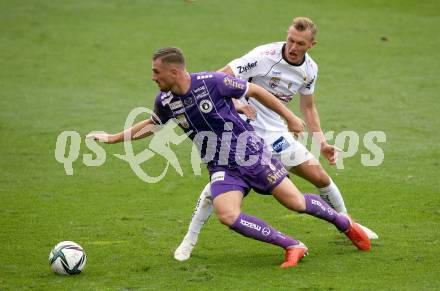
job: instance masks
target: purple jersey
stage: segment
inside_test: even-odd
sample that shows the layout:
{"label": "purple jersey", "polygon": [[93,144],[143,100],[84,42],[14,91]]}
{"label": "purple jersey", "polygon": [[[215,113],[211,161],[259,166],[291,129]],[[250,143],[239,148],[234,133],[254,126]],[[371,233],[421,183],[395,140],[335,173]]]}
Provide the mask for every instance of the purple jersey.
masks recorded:
{"label": "purple jersey", "polygon": [[[171,92],[161,92],[156,98],[154,110],[157,116],[151,117],[156,124],[164,124],[172,118],[188,135],[198,147],[202,158],[211,168],[218,165],[235,166],[239,159],[247,161],[250,155],[257,155],[260,159],[264,146],[263,141],[256,135],[252,126],[241,119],[236,111],[231,98],[241,98],[248,91],[248,85],[246,81],[217,72],[191,73],[191,85],[189,91],[182,95],[176,95]],[[211,152],[212,156],[206,157]]]}

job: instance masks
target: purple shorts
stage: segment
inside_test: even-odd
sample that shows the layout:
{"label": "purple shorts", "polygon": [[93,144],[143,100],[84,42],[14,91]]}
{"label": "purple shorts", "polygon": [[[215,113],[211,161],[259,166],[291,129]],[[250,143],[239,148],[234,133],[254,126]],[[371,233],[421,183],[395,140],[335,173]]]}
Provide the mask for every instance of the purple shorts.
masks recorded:
{"label": "purple shorts", "polygon": [[241,191],[245,196],[252,189],[261,194],[269,194],[288,175],[288,173],[280,162],[274,158],[271,158],[271,162],[265,165],[258,163],[252,166],[237,166],[233,167],[227,166],[216,166],[209,169],[211,180],[211,199],[213,199],[217,196],[223,193],[236,190]]}

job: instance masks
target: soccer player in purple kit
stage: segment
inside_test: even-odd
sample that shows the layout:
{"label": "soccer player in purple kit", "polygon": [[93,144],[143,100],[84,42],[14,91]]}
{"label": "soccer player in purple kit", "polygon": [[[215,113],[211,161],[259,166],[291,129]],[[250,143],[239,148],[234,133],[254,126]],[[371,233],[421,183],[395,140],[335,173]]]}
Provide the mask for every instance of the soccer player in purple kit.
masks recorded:
{"label": "soccer player in purple kit", "polygon": [[[157,95],[155,103],[155,116],[138,123],[131,128],[116,134],[92,133],[86,137],[109,143],[124,142],[124,136],[134,139],[144,138],[153,134],[152,125],[164,124],[173,119],[193,141],[206,161],[211,179],[211,188],[214,210],[220,222],[236,232],[248,237],[282,247],[285,251],[285,260],[280,267],[284,268],[296,266],[298,262],[308,251],[307,247],[301,242],[281,233],[264,221],[241,211],[242,198],[252,189],[259,193],[270,194],[288,209],[311,215],[331,223],[348,237],[359,250],[370,250],[370,242],[365,232],[348,216],[336,212],[319,195],[309,194],[303,195],[287,177],[287,173],[282,164],[270,156],[261,138],[256,135],[251,125],[240,118],[236,111],[231,98],[249,97],[254,98],[284,118],[291,132],[298,134],[304,130],[303,122],[297,117],[274,96],[260,86],[217,72],[190,73],[186,71],[184,55],[180,49],[170,47],[160,49],[153,55],[152,78],[158,85],[161,92]],[[213,156],[206,160],[210,147],[209,136],[215,138]]]}

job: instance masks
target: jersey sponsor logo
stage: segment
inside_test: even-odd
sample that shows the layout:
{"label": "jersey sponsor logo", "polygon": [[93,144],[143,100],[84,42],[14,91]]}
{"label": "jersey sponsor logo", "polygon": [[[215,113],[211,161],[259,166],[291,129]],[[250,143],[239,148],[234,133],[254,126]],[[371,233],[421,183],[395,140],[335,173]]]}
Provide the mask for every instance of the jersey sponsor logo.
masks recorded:
{"label": "jersey sponsor logo", "polygon": [[313,83],[315,80],[315,75],[312,80],[308,82],[305,86],[307,89],[311,89],[311,87]]}
{"label": "jersey sponsor logo", "polygon": [[215,172],[211,177],[211,183],[213,183],[217,181],[224,181],[225,177],[225,171],[218,171],[220,172]]}
{"label": "jersey sponsor logo", "polygon": [[311,199],[311,203],[321,208],[321,210],[325,212],[326,211],[326,207],[319,201],[314,199]]}
{"label": "jersey sponsor logo", "polygon": [[209,94],[207,89],[204,85],[193,90],[193,94],[195,95],[195,99],[198,100],[208,96],[208,94]]}
{"label": "jersey sponsor logo", "polygon": [[238,73],[241,74],[246,72],[250,70],[251,69],[255,68],[257,65],[258,61],[256,61],[252,63],[248,63],[244,66],[237,66]]}
{"label": "jersey sponsor logo", "polygon": [[335,215],[335,211],[331,208],[328,208],[327,211],[329,215]]}
{"label": "jersey sponsor logo", "polygon": [[177,100],[177,101],[170,103],[169,106],[171,110],[176,110],[182,108],[183,108],[183,104],[181,100]]}
{"label": "jersey sponsor logo", "polygon": [[281,100],[282,101],[287,103],[291,101],[292,100],[294,95],[286,95],[280,92],[276,92],[278,93],[274,93],[274,97],[275,96]]}
{"label": "jersey sponsor logo", "polygon": [[262,230],[261,229],[261,226],[258,225],[254,223],[241,219],[240,220],[240,224],[249,228],[254,229],[258,231]]}
{"label": "jersey sponsor logo", "polygon": [[187,119],[186,118],[185,114],[181,113],[183,114],[178,114],[176,117],[178,124],[184,128],[187,129],[189,128],[189,124]]}
{"label": "jersey sponsor logo", "polygon": [[203,84],[203,86],[201,86],[193,90],[194,93],[197,94],[203,92],[207,91],[206,90],[206,88]]}
{"label": "jersey sponsor logo", "polygon": [[274,49],[270,50],[269,50],[261,52],[260,51],[260,55],[274,55],[276,52],[276,50]]}
{"label": "jersey sponsor logo", "polygon": [[172,97],[171,92],[166,92],[168,93],[163,94],[161,97],[162,106],[164,106],[170,103],[171,100],[173,96]]}
{"label": "jersey sponsor logo", "polygon": [[268,167],[269,167],[271,171],[276,171],[276,166],[274,164],[270,163],[269,162]]}
{"label": "jersey sponsor logo", "polygon": [[245,85],[244,84],[232,79],[229,77],[225,77],[224,79],[224,83],[225,85],[230,87],[235,88],[242,90],[243,90]]}
{"label": "jersey sponsor logo", "polygon": [[201,80],[211,78],[214,76],[211,74],[208,75],[201,75],[197,76],[197,80]]}
{"label": "jersey sponsor logo", "polygon": [[191,97],[186,97],[188,98],[184,99],[183,104],[184,102],[185,106],[192,106],[194,103],[194,99]]}
{"label": "jersey sponsor logo", "polygon": [[212,101],[205,99],[199,103],[199,109],[204,113],[208,113],[212,111],[213,107]]}
{"label": "jersey sponsor logo", "polygon": [[275,141],[272,145],[273,150],[277,153],[279,153],[287,148],[288,148],[289,144],[287,140],[282,136],[280,138]]}
{"label": "jersey sponsor logo", "polygon": [[274,70],[270,73],[272,73],[272,75],[276,76],[280,76],[281,74],[281,72],[280,71],[276,71]]}
{"label": "jersey sponsor logo", "polygon": [[248,63],[244,66],[237,66],[238,72],[239,74],[244,73],[251,69],[255,68],[257,66],[257,62],[259,61],[256,61],[252,63]]}
{"label": "jersey sponsor logo", "polygon": [[173,111],[173,114],[176,115],[180,114],[185,112],[185,108],[181,108],[181,109]]}
{"label": "jersey sponsor logo", "polygon": [[279,86],[280,82],[281,82],[281,78],[277,77],[273,77],[269,80],[269,84],[270,88],[274,89]]}

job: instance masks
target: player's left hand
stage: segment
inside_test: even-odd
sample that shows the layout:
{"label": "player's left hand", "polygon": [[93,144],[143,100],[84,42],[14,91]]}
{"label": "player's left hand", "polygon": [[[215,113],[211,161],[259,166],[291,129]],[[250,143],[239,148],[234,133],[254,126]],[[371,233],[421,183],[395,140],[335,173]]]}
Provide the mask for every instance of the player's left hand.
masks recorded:
{"label": "player's left hand", "polygon": [[96,141],[107,143],[111,143],[113,142],[112,137],[113,136],[109,134],[104,132],[92,132],[86,135],[87,140],[88,139],[92,139]]}
{"label": "player's left hand", "polygon": [[321,146],[321,153],[328,161],[330,165],[332,165],[336,164],[337,159],[340,152],[342,152],[343,151],[339,148],[333,145],[326,144]]}

